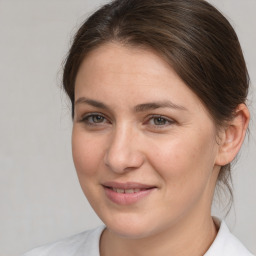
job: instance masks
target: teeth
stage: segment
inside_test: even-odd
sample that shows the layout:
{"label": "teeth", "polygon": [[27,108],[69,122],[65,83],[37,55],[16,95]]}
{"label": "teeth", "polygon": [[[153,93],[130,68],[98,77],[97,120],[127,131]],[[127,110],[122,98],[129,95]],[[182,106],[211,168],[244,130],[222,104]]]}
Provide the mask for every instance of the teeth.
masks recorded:
{"label": "teeth", "polygon": [[126,191],[123,189],[116,189],[116,192],[119,193],[124,193]]}
{"label": "teeth", "polygon": [[123,193],[128,194],[137,193],[141,191],[142,190],[137,188],[135,189],[124,189],[112,188],[112,190],[118,193]]}
{"label": "teeth", "polygon": [[134,193],[134,189],[129,189],[125,190],[125,193],[128,194]]}

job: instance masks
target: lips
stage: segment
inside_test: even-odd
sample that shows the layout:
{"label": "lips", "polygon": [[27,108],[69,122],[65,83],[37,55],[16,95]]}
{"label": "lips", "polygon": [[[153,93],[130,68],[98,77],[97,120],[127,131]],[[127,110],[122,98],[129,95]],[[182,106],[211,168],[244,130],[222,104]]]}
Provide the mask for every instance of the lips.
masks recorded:
{"label": "lips", "polygon": [[152,185],[150,185],[134,182],[127,182],[123,183],[117,182],[106,182],[102,184],[104,185],[103,186],[116,189],[122,189],[126,190],[131,189],[138,189],[142,190],[149,189],[157,186]]}
{"label": "lips", "polygon": [[107,198],[116,204],[123,205],[127,205],[135,203],[148,196],[152,191],[156,189],[156,187],[154,186],[143,184],[131,182],[123,183],[111,182],[107,182],[103,184],[104,190],[107,197]]}
{"label": "lips", "polygon": [[137,189],[139,188],[133,189],[125,189],[113,188],[109,188],[112,189],[114,191],[118,193],[123,193],[128,194],[137,193],[143,190],[146,190],[144,189]]}

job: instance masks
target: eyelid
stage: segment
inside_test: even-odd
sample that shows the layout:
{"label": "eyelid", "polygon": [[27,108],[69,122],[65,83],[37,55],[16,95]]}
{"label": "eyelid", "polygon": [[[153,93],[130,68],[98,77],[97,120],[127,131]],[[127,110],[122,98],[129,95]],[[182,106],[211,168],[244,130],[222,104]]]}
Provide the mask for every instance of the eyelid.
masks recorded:
{"label": "eyelid", "polygon": [[[172,125],[176,123],[176,121],[172,118],[170,118],[160,114],[151,114],[146,117],[144,123],[143,121],[143,125],[147,125],[151,127],[153,127],[153,129],[162,129]],[[78,122],[85,123],[85,125],[92,126],[99,126],[109,124],[111,124],[109,117],[104,114],[100,112],[90,112],[83,115],[82,116],[78,121]],[[160,118],[166,121],[168,123],[166,124],[150,124],[150,121],[155,118]],[[97,123],[97,122],[88,121],[89,117],[100,116],[105,120],[102,122]]]}
{"label": "eyelid", "polygon": [[[87,119],[94,116],[100,116],[104,118],[108,123],[110,123],[109,118],[104,114],[100,112],[91,112],[87,113],[83,115],[82,116],[79,120],[79,122],[84,122],[88,124],[89,125],[101,125],[101,123],[93,123],[87,122],[89,121],[85,119]],[[102,122],[105,123],[107,122]]]}
{"label": "eyelid", "polygon": [[161,118],[167,121],[168,123],[169,124],[157,125],[151,125],[157,128],[161,128],[160,129],[173,124],[177,122],[174,119],[167,117],[163,115],[158,114],[154,114],[152,115],[151,115],[146,118],[146,122],[144,123],[149,123],[149,121],[155,118]]}

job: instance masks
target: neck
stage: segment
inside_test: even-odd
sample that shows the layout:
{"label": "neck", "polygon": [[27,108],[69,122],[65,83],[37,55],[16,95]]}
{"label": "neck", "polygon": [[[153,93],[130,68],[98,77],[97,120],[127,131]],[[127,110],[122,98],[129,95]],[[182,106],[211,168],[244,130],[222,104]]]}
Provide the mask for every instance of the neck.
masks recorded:
{"label": "neck", "polygon": [[170,229],[166,229],[164,232],[160,232],[155,235],[147,236],[146,238],[136,239],[132,239],[121,237],[107,229],[103,233],[101,240],[101,256],[120,256],[118,255],[128,256],[135,255],[140,256],[145,255],[149,256],[154,255],[168,256],[172,255],[179,256],[193,256],[204,255],[214,240],[217,234],[217,229],[212,219],[209,214],[207,217],[197,218],[197,221],[185,218],[182,224],[172,226]]}

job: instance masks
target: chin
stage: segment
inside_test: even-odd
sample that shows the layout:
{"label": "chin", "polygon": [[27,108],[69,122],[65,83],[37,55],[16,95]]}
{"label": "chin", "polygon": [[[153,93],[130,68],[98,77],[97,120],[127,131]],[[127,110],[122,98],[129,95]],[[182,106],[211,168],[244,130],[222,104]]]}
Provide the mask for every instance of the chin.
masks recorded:
{"label": "chin", "polygon": [[120,237],[131,239],[142,239],[147,237],[152,233],[150,232],[144,228],[133,227],[129,226],[130,227],[124,226],[107,226],[108,230],[117,235]]}
{"label": "chin", "polygon": [[129,216],[130,217],[117,218],[113,218],[108,221],[106,220],[107,221],[104,220],[105,225],[107,226],[108,230],[117,235],[121,237],[132,239],[142,239],[152,235],[156,232],[157,232],[155,228],[152,225],[152,221],[141,218],[142,217],[138,218]]}

